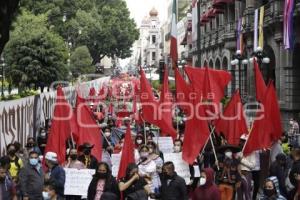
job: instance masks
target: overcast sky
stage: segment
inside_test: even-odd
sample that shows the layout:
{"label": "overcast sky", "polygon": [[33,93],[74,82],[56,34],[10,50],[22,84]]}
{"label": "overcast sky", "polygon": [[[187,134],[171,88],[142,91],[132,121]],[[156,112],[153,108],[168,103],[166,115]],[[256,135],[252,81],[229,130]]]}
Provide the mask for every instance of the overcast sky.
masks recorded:
{"label": "overcast sky", "polygon": [[138,26],[139,26],[144,16],[149,15],[149,11],[154,7],[158,10],[159,14],[158,16],[160,19],[161,23],[162,23],[166,20],[167,16],[167,10],[168,12],[167,4],[168,0],[125,0],[127,3],[127,7],[129,8],[131,15],[135,20]]}

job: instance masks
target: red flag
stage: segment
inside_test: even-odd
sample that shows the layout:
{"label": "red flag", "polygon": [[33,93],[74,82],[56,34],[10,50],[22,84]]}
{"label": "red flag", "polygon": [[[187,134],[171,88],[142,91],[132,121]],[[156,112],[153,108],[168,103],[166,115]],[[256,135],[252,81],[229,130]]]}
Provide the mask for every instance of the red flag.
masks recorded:
{"label": "red flag", "polygon": [[257,101],[262,102],[266,92],[267,88],[267,87],[264,80],[258,65],[257,61],[254,58],[253,62],[254,60],[254,71],[255,79],[256,93],[256,97]]}
{"label": "red flag", "polygon": [[96,91],[94,87],[91,87],[89,93],[89,101],[96,102]]}
{"label": "red flag", "polygon": [[77,131],[75,134],[78,138],[77,144],[79,146],[86,142],[88,142],[95,146],[92,150],[92,155],[96,157],[99,161],[101,160],[102,152],[102,143],[101,130],[93,116],[93,114],[91,110],[84,100],[78,96],[77,97],[77,104],[75,110],[75,115],[72,122],[75,123],[73,130],[74,132]]}
{"label": "red flag", "polygon": [[155,99],[153,94],[152,89],[146,77],[144,72],[141,68],[140,73],[140,88],[141,86],[140,93],[140,100],[142,107],[142,119],[152,124],[158,125],[158,116],[157,109],[159,106],[158,102]]}
{"label": "red flag", "polygon": [[72,114],[71,106],[70,105],[66,100],[64,96],[64,93],[61,87],[58,87],[57,90],[56,103],[54,108],[54,112],[50,131],[45,149],[45,153],[49,152],[49,151],[57,153],[59,163],[61,164],[65,161],[66,149],[66,141],[69,136],[70,136],[71,130],[69,121],[70,121]]}
{"label": "red flag", "polygon": [[[265,149],[270,148],[273,141],[281,135],[281,131],[280,127],[279,130],[275,130],[279,125],[273,123],[281,123],[277,116],[274,118],[273,114],[276,114],[277,111],[273,110],[272,106],[273,106],[275,102],[270,102],[273,101],[274,89],[270,84],[267,89],[265,93],[265,95],[262,102],[261,103],[261,107],[264,107],[263,111],[258,112],[256,118],[260,117],[262,119],[258,119],[254,121],[252,131],[250,132],[248,140],[244,148],[244,154],[247,155],[251,153],[256,150]],[[277,122],[273,122],[274,119]]]}
{"label": "red flag", "polygon": [[175,71],[175,75],[176,91],[176,100],[179,105],[180,108],[188,112],[190,111],[187,111],[191,108],[186,104],[189,102],[189,96],[191,92],[191,90],[190,85],[188,85],[181,75],[177,67],[173,70]]}
{"label": "red flag", "polygon": [[282,134],[282,127],[280,109],[278,103],[277,95],[276,94],[276,90],[274,86],[273,82],[270,82],[267,92],[266,97],[265,103],[266,102],[265,108],[269,115],[271,119],[273,130],[271,134],[272,141],[277,141],[281,138]]}
{"label": "red flag", "polygon": [[107,94],[107,91],[104,86],[102,86],[99,91],[98,96],[99,100],[105,100],[107,96],[108,92]]}
{"label": "red flag", "polygon": [[119,169],[117,177],[118,181],[119,180],[124,177],[125,177],[126,173],[126,169],[128,165],[128,164],[133,163],[135,162],[134,157],[134,146],[131,137],[131,133],[130,126],[127,126],[127,127],[124,140],[124,144],[122,149],[122,153],[120,163]]}
{"label": "red flag", "polygon": [[108,113],[112,115],[114,114],[114,107],[112,103],[111,102],[108,108]]}
{"label": "red flag", "polygon": [[186,72],[191,81],[191,82],[198,93],[203,95],[203,99],[206,100],[211,100],[214,102],[219,103],[220,101],[224,96],[224,92],[226,87],[231,80],[231,75],[227,71],[221,70],[217,70],[211,69],[207,67],[202,68],[190,67],[186,66],[185,69]]}
{"label": "red flag", "polygon": [[161,92],[159,105],[160,104],[159,110],[160,124],[159,128],[160,127],[162,135],[169,135],[173,137],[175,139],[177,135],[177,133],[173,126],[172,111],[172,95],[169,91],[168,74],[168,69],[166,65],[165,67],[164,78]]}
{"label": "red flag", "polygon": [[206,141],[208,138],[210,133],[208,127],[207,121],[205,121],[199,117],[199,116],[204,117],[204,111],[203,106],[199,106],[199,108],[198,113],[199,111],[198,117],[197,115],[194,114],[191,119],[187,120],[185,127],[184,138],[183,144],[182,157],[187,163],[192,164],[195,160],[204,146]]}
{"label": "red flag", "polygon": [[215,126],[216,132],[220,133],[222,132],[227,140],[228,143],[234,145],[238,145],[242,134],[248,133],[247,125],[246,122],[244,114],[243,105],[242,105],[239,91],[237,90],[235,94],[232,97],[230,101],[224,111],[216,122]]}

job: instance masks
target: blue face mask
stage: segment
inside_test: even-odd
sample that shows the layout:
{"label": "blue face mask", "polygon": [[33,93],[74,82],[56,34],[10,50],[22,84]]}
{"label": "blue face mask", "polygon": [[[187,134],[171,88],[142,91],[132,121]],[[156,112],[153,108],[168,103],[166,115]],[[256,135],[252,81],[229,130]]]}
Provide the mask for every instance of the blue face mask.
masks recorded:
{"label": "blue face mask", "polygon": [[38,164],[38,159],[34,158],[33,158],[29,159],[29,161],[30,165],[35,166]]}

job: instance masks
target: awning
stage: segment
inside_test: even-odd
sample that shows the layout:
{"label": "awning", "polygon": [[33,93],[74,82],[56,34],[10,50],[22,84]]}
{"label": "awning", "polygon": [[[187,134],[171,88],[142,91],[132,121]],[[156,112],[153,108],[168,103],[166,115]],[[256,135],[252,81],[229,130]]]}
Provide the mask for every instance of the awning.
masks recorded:
{"label": "awning", "polygon": [[213,4],[212,2],[213,7],[219,7],[229,3],[232,3],[234,1],[232,0],[213,0]]}

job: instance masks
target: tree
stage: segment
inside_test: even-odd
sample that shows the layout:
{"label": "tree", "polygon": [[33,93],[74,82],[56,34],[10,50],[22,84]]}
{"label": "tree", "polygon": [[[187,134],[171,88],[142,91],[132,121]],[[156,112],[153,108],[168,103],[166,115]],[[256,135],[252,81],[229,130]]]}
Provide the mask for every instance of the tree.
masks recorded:
{"label": "tree", "polygon": [[[93,64],[99,63],[104,56],[124,58],[131,56],[131,47],[134,42],[139,37],[139,33],[136,27],[134,20],[130,18],[130,14],[125,1],[123,0],[54,0],[48,5],[42,2],[38,3],[33,0],[24,0],[22,6],[37,14],[47,13],[49,26],[55,31],[59,33],[65,40],[72,43],[72,48],[74,49],[79,46],[87,46],[93,59]],[[64,17],[65,22],[62,23]],[[78,33],[80,29],[81,34]]]}
{"label": "tree", "polygon": [[22,11],[14,24],[13,23],[14,29],[11,38],[4,51],[4,57],[9,68],[7,75],[14,85],[18,87],[21,92],[24,88],[39,87],[49,86],[54,81],[61,80],[65,80],[68,74],[68,70],[65,64],[68,56],[67,48],[62,38],[57,34],[47,29],[47,19],[46,15],[38,15],[36,16],[26,11]]}
{"label": "tree", "polygon": [[0,1],[0,54],[1,54],[6,44],[9,40],[9,33],[10,27],[17,13],[19,6],[19,0],[9,0],[7,1],[3,0],[5,1]]}
{"label": "tree", "polygon": [[79,46],[81,47],[77,47],[71,55],[70,60],[70,64],[71,64],[70,68],[73,75],[76,79],[79,75],[84,74],[88,74],[94,72],[94,67],[90,66],[92,65],[92,58],[87,47],[85,46]]}

